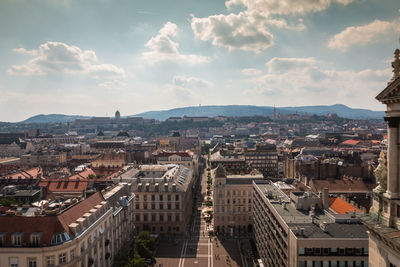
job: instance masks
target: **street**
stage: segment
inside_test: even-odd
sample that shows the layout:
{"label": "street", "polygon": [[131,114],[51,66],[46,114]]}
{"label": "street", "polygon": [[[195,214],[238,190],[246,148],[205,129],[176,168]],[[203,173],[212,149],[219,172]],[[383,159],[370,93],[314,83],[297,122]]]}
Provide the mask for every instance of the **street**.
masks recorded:
{"label": "street", "polygon": [[226,266],[230,267],[247,266],[243,264],[238,241],[234,239],[220,239],[216,237],[209,237],[207,229],[207,223],[202,217],[201,212],[205,207],[205,202],[207,183],[207,172],[205,169],[201,176],[200,185],[197,190],[193,195],[197,200],[194,204],[194,210],[192,223],[187,235],[185,238],[181,237],[174,240],[160,240],[155,256],[156,260],[156,266],[165,267],[176,267],[193,266],[203,267]]}

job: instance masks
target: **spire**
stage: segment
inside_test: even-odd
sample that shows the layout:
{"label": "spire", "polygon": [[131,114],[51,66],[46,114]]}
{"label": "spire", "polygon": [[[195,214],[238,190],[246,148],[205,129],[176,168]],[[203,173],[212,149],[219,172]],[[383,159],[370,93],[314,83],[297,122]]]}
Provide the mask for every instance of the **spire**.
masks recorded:
{"label": "spire", "polygon": [[393,76],[391,80],[389,81],[391,82],[398,78],[400,75],[400,50],[398,49],[396,49],[394,53],[394,59],[392,63],[393,71]]}

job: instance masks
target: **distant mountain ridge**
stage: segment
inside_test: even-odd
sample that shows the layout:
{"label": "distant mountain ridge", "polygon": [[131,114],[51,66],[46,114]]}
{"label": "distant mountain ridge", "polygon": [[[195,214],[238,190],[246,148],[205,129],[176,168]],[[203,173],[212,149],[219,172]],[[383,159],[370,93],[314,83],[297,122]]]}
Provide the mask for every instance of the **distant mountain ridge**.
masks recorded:
{"label": "distant mountain ridge", "polygon": [[[209,117],[222,116],[232,117],[237,116],[273,116],[274,108],[269,106],[237,105],[228,105],[224,106],[218,105],[213,105],[209,106],[205,106],[176,108],[168,110],[154,111],[150,111],[137,114],[134,116],[140,116],[146,118],[153,119],[164,120],[170,117],[195,116],[205,116]],[[376,111],[365,109],[361,109],[351,108],[342,104],[337,104],[333,105],[322,105],[310,106],[288,107],[277,107],[275,112],[282,114],[292,114],[296,113],[304,115],[326,115],[330,113],[334,113],[341,117],[352,119],[378,119],[383,118],[385,114],[384,111]]]}
{"label": "distant mountain ridge", "polygon": [[24,124],[35,123],[61,123],[72,122],[77,119],[91,118],[87,116],[78,115],[74,115],[54,114],[40,114],[29,118],[19,123],[26,123]]}
{"label": "distant mountain ridge", "polygon": [[[243,116],[273,116],[274,107],[266,106],[242,105],[211,105],[209,106],[193,106],[180,108],[176,108],[168,110],[150,111],[137,114],[132,116],[138,116],[150,119],[165,120],[170,117],[199,116],[213,117],[218,116],[236,117]],[[365,109],[361,109],[351,108],[342,104],[336,104],[334,105],[322,105],[310,106],[288,107],[277,107],[275,112],[282,114],[292,114],[297,113],[303,115],[326,115],[330,113],[334,113],[341,117],[352,119],[382,119],[385,115],[384,111],[376,111]],[[92,118],[89,116],[56,114],[39,114],[20,122],[25,124],[32,123],[61,123],[72,122],[76,119]]]}

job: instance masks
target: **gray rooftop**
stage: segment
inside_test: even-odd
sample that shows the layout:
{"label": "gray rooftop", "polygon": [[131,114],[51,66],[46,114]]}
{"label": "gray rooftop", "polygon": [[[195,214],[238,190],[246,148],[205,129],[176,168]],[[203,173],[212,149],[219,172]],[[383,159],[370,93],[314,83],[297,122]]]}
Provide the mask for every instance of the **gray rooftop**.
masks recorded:
{"label": "gray rooftop", "polygon": [[[296,209],[294,202],[283,192],[276,186],[272,183],[256,183],[256,186],[263,192],[270,203],[289,228],[291,228],[295,234],[300,233],[300,229],[303,228],[303,234],[297,238],[368,238],[366,227],[356,218],[350,216],[352,215],[342,215],[334,214],[330,211],[325,210],[318,208],[311,210],[313,211]],[[326,231],[322,230],[322,225],[326,225]],[[309,216],[311,212],[314,216]]]}

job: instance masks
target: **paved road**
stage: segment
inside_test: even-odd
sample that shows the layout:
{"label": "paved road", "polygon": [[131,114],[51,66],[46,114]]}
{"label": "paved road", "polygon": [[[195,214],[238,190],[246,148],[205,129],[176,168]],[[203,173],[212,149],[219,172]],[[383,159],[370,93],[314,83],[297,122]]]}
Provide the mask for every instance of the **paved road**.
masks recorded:
{"label": "paved road", "polygon": [[242,264],[239,246],[237,240],[219,240],[216,238],[210,238],[207,233],[206,223],[201,216],[201,210],[205,208],[204,201],[206,194],[207,171],[205,171],[201,178],[200,188],[197,193],[197,201],[195,204],[195,208],[194,217],[187,237],[168,241],[166,240],[161,240],[155,255],[157,266],[164,267],[220,267],[224,266],[231,267],[247,266]]}

